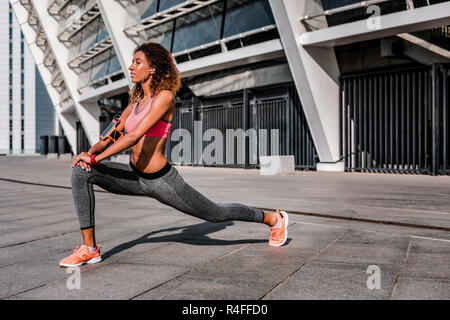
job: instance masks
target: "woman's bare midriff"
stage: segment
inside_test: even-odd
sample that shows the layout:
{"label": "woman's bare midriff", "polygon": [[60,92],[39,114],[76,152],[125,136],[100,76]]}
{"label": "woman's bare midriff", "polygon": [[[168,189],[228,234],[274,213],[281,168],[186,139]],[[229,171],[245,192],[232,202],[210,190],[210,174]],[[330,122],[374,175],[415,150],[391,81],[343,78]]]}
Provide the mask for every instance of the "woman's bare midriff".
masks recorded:
{"label": "woman's bare midriff", "polygon": [[138,143],[131,148],[131,161],[135,166],[139,170],[146,173],[150,173],[155,172],[161,169],[165,166],[168,161],[165,155],[166,138],[154,137],[147,137],[143,136]]}

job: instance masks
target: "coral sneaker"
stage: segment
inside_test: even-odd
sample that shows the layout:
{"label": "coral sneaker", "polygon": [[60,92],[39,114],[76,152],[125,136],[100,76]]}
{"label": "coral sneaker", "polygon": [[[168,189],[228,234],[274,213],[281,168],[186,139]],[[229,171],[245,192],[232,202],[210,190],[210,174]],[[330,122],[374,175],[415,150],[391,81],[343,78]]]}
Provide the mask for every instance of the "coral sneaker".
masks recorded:
{"label": "coral sneaker", "polygon": [[89,251],[88,246],[83,245],[80,247],[77,246],[73,253],[69,256],[65,258],[60,261],[59,265],[63,267],[77,267],[82,265],[86,263],[90,264],[97,263],[101,261],[100,250],[101,246],[97,244],[96,250],[92,252]]}
{"label": "coral sneaker", "polygon": [[277,247],[281,246],[286,243],[287,237],[288,215],[285,211],[279,210],[278,210],[274,213],[279,215],[279,219],[281,219],[281,226],[278,228],[270,227],[271,235],[269,241],[269,246],[273,246]]}

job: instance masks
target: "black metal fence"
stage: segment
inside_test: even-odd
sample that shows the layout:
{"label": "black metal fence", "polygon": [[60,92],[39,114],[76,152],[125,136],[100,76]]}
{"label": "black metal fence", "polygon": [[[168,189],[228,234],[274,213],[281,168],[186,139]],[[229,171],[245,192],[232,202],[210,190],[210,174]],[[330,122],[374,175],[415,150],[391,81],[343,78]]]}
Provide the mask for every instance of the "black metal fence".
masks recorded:
{"label": "black metal fence", "polygon": [[450,174],[449,159],[450,124],[448,96],[449,88],[449,66],[437,65],[396,70],[350,75],[341,77],[341,95],[340,99],[342,112],[341,125],[341,150],[347,171],[372,171],[439,174]]}
{"label": "black metal fence", "polygon": [[195,98],[177,103],[175,116],[171,134],[167,142],[166,155],[170,162],[179,164],[213,166],[225,166],[251,168],[259,168],[259,155],[294,155],[296,169],[315,169],[318,158],[300,102],[296,89],[293,85],[289,85],[280,90],[243,90],[239,97],[225,97],[201,101]]}

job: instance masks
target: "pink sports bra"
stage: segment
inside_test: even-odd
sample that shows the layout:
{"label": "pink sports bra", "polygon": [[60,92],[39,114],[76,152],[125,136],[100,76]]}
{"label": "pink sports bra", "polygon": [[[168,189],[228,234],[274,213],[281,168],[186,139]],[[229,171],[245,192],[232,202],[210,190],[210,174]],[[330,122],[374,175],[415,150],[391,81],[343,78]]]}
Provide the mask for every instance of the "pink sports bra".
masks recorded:
{"label": "pink sports bra", "polygon": [[[143,110],[141,110],[138,114],[134,113],[139,102],[136,102],[133,108],[125,123],[125,129],[127,133],[131,132],[149,111],[154,97],[152,97]],[[172,123],[161,119],[157,122],[146,132],[145,137],[158,137],[167,138],[170,132],[171,127]]]}

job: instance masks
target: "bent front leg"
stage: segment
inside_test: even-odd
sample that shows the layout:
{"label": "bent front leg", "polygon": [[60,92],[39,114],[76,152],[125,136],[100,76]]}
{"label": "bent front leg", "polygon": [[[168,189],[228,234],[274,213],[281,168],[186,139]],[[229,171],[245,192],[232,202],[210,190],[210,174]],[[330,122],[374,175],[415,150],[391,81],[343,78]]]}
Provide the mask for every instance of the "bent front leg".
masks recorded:
{"label": "bent front leg", "polygon": [[127,164],[110,162],[106,161],[96,166],[91,166],[92,170],[90,173],[79,166],[73,166],[71,180],[73,198],[81,229],[93,228],[95,225],[94,213],[95,209],[95,197],[93,187],[94,184],[112,193],[127,195],[144,195],[144,192],[140,189],[138,178]]}

